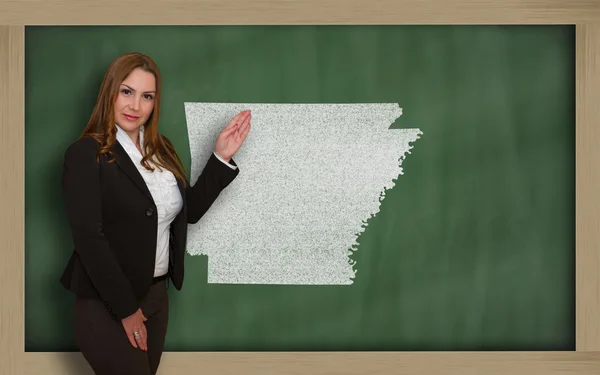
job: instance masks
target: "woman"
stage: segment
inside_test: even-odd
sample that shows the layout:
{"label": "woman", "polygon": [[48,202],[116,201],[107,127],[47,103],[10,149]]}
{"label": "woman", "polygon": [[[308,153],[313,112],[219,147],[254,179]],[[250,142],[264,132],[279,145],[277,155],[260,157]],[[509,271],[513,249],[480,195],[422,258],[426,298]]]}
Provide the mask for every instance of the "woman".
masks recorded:
{"label": "woman", "polygon": [[235,116],[218,136],[214,150],[194,185],[188,184],[182,164],[171,142],[158,132],[161,95],[161,78],[158,68],[149,57],[139,53],[128,53],[116,59],[106,73],[91,117],[80,139],[69,146],[64,157],[62,188],[74,246],[74,251],[61,278],[62,285],[75,294],[75,339],[82,353],[96,374],[148,375],[156,373],[163,350],[168,320],[167,282],[169,278],[177,290],[182,288],[187,224],[198,222],[218,196],[235,178],[240,171],[232,158],[242,145],[250,129],[251,113],[244,111]]}

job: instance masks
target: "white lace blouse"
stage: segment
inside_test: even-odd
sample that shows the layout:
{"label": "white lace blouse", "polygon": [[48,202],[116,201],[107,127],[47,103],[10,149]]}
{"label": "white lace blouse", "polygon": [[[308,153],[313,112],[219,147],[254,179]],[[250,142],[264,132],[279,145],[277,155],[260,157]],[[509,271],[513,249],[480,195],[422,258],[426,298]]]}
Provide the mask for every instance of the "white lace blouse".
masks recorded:
{"label": "white lace blouse", "polygon": [[[170,225],[182,208],[183,201],[179,191],[176,179],[173,173],[163,168],[161,172],[157,167],[154,171],[147,170],[141,163],[142,155],[126,132],[117,124],[117,140],[125,150],[137,168],[144,180],[152,196],[157,209],[158,223],[157,240],[156,259],[154,277],[161,276],[168,272],[169,254]],[[143,145],[144,126],[140,127],[139,142]],[[215,154],[218,159],[233,169],[238,168],[220,158]]]}

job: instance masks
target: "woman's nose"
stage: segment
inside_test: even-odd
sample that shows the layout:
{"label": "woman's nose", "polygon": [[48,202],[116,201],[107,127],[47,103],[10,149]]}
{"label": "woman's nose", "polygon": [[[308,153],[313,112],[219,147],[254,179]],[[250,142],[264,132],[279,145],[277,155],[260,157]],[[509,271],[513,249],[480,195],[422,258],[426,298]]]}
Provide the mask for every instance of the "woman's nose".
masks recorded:
{"label": "woman's nose", "polygon": [[131,109],[137,111],[139,109],[140,103],[140,98],[136,97],[133,97],[131,102],[130,105]]}

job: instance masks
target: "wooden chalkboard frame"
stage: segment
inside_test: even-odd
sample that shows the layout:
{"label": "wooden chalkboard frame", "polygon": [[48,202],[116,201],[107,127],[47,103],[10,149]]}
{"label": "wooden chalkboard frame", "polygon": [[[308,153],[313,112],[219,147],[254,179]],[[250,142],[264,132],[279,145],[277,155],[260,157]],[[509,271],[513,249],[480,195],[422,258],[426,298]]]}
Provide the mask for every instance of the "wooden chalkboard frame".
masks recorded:
{"label": "wooden chalkboard frame", "polygon": [[24,25],[209,25],[332,24],[358,25],[369,24],[576,24],[576,256],[576,350],[560,352],[313,352],[299,353],[281,352],[165,352],[159,372],[160,375],[178,374],[318,374],[494,374],[532,375],[568,374],[600,374],[600,201],[597,197],[600,187],[600,123],[600,2],[595,0],[311,0],[250,2],[242,0],[196,0],[144,1],[112,0],[99,3],[74,0],[17,0],[0,2],[0,171],[2,175],[0,182],[0,291],[0,374],[92,374],[80,353],[24,352],[24,224],[25,220],[24,99]]}

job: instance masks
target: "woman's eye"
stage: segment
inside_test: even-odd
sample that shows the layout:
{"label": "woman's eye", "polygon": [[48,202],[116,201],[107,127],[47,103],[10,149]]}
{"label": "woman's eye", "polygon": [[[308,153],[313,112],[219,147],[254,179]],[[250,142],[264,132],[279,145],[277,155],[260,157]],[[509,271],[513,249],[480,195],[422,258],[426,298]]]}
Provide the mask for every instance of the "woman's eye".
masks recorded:
{"label": "woman's eye", "polygon": [[125,94],[129,94],[130,92],[130,90],[126,89],[122,89],[121,92]]}
{"label": "woman's eye", "polygon": [[153,96],[151,95],[146,95],[146,97],[148,100],[152,100],[153,98]]}

